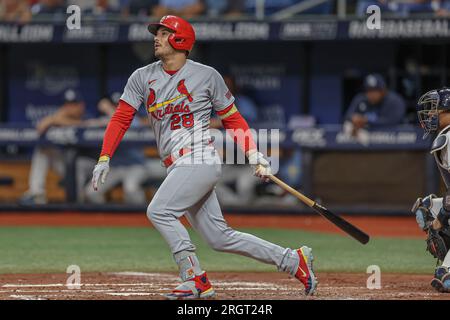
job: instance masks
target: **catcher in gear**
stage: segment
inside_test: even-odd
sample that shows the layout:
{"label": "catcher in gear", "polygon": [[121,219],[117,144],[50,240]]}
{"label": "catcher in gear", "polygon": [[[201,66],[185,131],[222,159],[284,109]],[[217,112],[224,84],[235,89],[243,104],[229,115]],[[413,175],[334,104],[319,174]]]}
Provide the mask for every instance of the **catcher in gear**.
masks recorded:
{"label": "catcher in gear", "polygon": [[430,135],[435,135],[431,149],[431,154],[433,155],[447,190],[443,197],[438,197],[433,194],[429,195],[424,198],[418,198],[413,206],[412,211],[416,216],[416,220],[420,228],[427,233],[427,249],[438,261],[438,266],[435,271],[434,277],[431,282],[431,286],[440,292],[450,292],[450,256],[449,252],[450,246],[450,229],[449,225],[450,211],[450,150],[449,146],[450,134],[450,88],[444,88],[436,90],[432,90],[424,94],[419,100],[417,106],[417,112],[420,124],[424,131],[424,139]]}

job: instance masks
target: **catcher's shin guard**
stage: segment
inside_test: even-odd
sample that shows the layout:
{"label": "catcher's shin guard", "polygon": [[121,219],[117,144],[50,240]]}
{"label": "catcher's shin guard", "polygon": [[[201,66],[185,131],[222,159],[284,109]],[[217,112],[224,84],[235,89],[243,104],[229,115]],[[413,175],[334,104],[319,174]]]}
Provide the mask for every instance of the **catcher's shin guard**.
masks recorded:
{"label": "catcher's shin guard", "polygon": [[434,277],[431,282],[431,286],[437,291],[442,293],[449,292],[450,292],[450,273],[447,267],[443,266],[441,266],[436,268]]}

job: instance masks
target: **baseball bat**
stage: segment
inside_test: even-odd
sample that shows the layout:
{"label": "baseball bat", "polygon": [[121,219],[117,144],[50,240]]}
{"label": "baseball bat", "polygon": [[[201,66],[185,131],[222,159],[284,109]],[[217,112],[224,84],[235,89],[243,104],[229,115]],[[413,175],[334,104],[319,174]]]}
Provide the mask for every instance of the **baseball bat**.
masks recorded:
{"label": "baseball bat", "polygon": [[367,244],[370,238],[367,234],[341,217],[337,215],[332,212],[291,187],[280,179],[273,175],[269,175],[268,178],[275,183],[280,187],[294,196],[317,212],[322,216],[327,219],[335,225],[358,241],[363,244]]}

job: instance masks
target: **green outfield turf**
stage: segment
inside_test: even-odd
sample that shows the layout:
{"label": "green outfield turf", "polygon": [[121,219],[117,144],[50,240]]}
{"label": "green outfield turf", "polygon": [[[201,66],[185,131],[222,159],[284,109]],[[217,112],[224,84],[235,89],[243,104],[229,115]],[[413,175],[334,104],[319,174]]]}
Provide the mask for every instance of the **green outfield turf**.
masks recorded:
{"label": "green outfield turf", "polygon": [[[111,227],[105,228],[85,227],[0,227],[0,273],[19,273],[64,272],[69,265],[76,264],[85,272],[96,271],[177,271],[167,246],[156,230],[151,228],[137,228]],[[379,265],[382,271],[389,272],[420,273],[431,273],[434,269],[435,261],[425,250],[425,241],[417,239],[375,238],[365,246],[345,236],[323,234],[293,230],[269,229],[255,228],[251,229],[240,229],[284,246],[297,247],[303,243],[312,247],[316,259],[315,266],[317,271],[365,272],[368,265]],[[213,251],[194,232],[190,232],[193,240],[198,246],[198,252],[203,268],[209,271],[276,271],[273,266],[263,264],[241,256]]]}

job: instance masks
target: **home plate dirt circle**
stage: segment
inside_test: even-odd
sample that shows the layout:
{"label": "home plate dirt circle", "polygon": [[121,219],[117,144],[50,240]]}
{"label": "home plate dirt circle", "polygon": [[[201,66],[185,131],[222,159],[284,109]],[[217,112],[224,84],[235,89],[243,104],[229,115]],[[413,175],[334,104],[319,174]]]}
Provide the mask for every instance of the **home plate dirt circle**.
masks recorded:
{"label": "home plate dirt circle", "polygon": [[[366,300],[377,299],[450,299],[450,294],[439,294],[429,286],[430,276],[426,275],[382,274],[381,283],[381,289],[371,289],[366,288],[367,274],[345,273],[319,273],[319,287],[315,296],[305,297],[302,285],[296,280],[288,277],[281,273],[242,273],[232,272],[228,273],[210,272],[209,277],[217,294],[216,299],[238,300],[243,299],[273,300],[278,299],[282,300],[305,299],[317,300],[326,299],[362,299]],[[113,299],[117,300],[134,299],[155,300],[164,299],[163,294],[168,292],[177,285],[179,280],[175,273],[167,273],[119,272],[117,273],[81,273],[81,285],[79,289],[71,289],[66,284],[68,274],[6,274],[0,275],[0,300],[84,300]]]}

